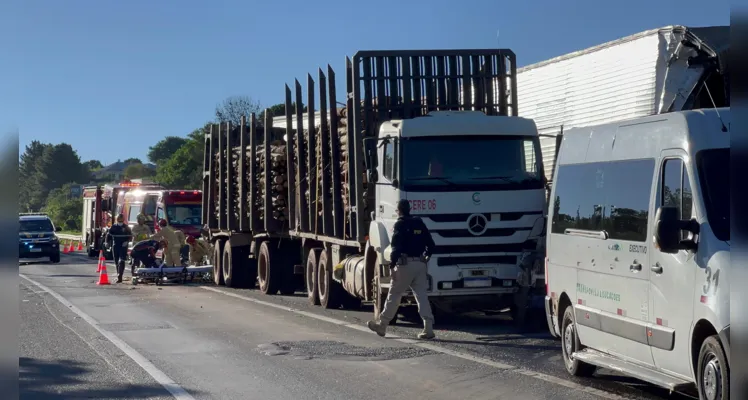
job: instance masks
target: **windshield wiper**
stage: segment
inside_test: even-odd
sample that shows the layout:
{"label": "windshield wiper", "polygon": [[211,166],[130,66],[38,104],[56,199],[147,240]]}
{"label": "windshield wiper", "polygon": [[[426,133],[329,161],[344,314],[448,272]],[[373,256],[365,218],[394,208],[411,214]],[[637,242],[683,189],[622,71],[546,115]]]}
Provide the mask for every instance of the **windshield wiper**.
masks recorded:
{"label": "windshield wiper", "polygon": [[450,185],[458,186],[457,184],[449,180],[451,177],[428,176],[427,176],[423,176],[419,177],[408,177],[407,180],[411,180],[415,181],[422,180],[438,180],[446,183]]}
{"label": "windshield wiper", "polygon": [[511,183],[518,183],[518,181],[514,180],[512,176],[487,176],[485,177],[479,177],[471,178],[471,180],[483,180],[496,179],[500,179],[506,182]]}

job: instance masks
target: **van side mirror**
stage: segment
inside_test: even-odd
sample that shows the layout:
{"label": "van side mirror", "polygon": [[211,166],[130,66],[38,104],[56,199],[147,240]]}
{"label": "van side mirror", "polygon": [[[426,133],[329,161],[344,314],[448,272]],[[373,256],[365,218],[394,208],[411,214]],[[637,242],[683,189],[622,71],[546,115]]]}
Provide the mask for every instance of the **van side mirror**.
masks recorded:
{"label": "van side mirror", "polygon": [[658,209],[655,218],[655,230],[654,234],[657,245],[662,253],[675,254],[681,250],[696,250],[696,243],[692,240],[681,240],[681,231],[688,231],[695,235],[699,233],[699,224],[694,220],[680,220],[677,207],[670,206],[663,206]]}

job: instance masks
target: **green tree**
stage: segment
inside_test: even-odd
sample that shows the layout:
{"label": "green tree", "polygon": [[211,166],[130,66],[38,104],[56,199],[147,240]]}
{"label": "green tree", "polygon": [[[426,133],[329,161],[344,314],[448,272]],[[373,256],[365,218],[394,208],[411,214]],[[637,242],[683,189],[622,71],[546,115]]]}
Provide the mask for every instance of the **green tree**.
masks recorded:
{"label": "green tree", "polygon": [[150,147],[147,156],[149,161],[157,165],[167,160],[180,148],[187,142],[187,139],[180,137],[172,136],[168,136],[152,146]]}
{"label": "green tree", "polygon": [[88,169],[91,172],[98,170],[102,168],[103,168],[103,164],[98,160],[89,160],[85,162],[84,163],[84,164]]}
{"label": "green tree", "polygon": [[[285,103],[279,103],[272,106],[267,109],[271,116],[276,117],[281,116],[285,116]],[[295,115],[296,102],[292,102],[292,113]],[[264,121],[264,116],[265,110],[263,110],[260,117],[259,121]],[[307,112],[307,107],[303,105],[303,112]]]}
{"label": "green tree", "polygon": [[155,175],[155,171],[147,166],[141,163],[132,163],[126,168],[124,172],[127,179],[132,179],[147,178]]}
{"label": "green tree", "polygon": [[50,144],[44,144],[38,141],[32,141],[25,149],[24,153],[20,156],[19,165],[19,211],[23,212],[27,212],[39,210],[43,204],[45,197],[42,188],[38,185],[37,172],[37,165],[41,160],[46,149],[53,146]]}
{"label": "green tree", "polygon": [[205,126],[190,133],[187,138],[185,143],[165,161],[158,165],[156,179],[160,183],[170,188],[195,189],[202,189],[202,183],[203,154],[204,140],[204,135],[210,130],[210,124],[206,124]]}
{"label": "green tree", "polygon": [[59,188],[64,184],[73,182],[82,183],[90,181],[87,168],[81,163],[80,158],[72,146],[66,143],[57,144],[46,148],[41,159],[36,165],[36,184],[40,185],[45,200],[49,193],[52,189]]}
{"label": "green tree", "polygon": [[227,98],[220,104],[216,107],[215,114],[217,122],[230,122],[234,125],[239,125],[242,116],[248,117],[252,113],[260,115],[262,108],[260,103],[247,96],[233,96]]}
{"label": "green tree", "polygon": [[64,230],[73,231],[80,231],[82,227],[82,198],[79,196],[72,197],[71,192],[71,184],[68,183],[59,188],[52,189],[49,193],[46,203],[43,209],[50,217],[55,224]]}

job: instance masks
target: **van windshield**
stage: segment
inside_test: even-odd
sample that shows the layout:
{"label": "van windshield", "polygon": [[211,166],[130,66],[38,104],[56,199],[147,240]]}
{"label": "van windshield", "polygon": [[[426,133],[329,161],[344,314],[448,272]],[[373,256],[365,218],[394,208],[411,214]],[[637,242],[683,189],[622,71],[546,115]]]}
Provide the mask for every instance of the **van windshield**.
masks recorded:
{"label": "van windshield", "polygon": [[538,138],[531,136],[460,136],[458,137],[429,137],[401,140],[402,169],[400,175],[403,189],[409,191],[517,190],[544,188]]}
{"label": "van windshield", "polygon": [[724,241],[730,241],[730,148],[703,150],[696,154],[696,161],[703,198],[709,223],[717,239]]}

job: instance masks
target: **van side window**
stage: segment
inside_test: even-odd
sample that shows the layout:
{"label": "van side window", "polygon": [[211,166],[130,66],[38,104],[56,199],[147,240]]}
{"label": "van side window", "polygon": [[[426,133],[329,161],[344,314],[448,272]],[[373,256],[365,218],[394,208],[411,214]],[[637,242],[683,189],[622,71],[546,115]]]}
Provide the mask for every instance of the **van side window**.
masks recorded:
{"label": "van side window", "polygon": [[[686,168],[682,159],[667,159],[663,165],[662,180],[662,197],[660,200],[660,206],[673,206],[677,208],[681,219],[690,219],[692,216],[692,204],[693,204],[691,187]],[[688,234],[683,231],[683,239],[687,238]]]}
{"label": "van side window", "polygon": [[554,212],[551,229],[552,233],[564,233],[566,229],[601,230],[602,207],[604,206],[605,198],[602,183],[604,176],[601,164],[592,163],[590,164],[576,164],[560,166],[556,179],[553,184],[556,188],[553,206]]}
{"label": "van side window", "polygon": [[386,179],[392,181],[394,177],[394,142],[390,141],[384,146],[383,163],[383,174]]}
{"label": "van side window", "polygon": [[575,229],[595,231],[605,230],[611,239],[635,241],[646,241],[649,211],[649,203],[655,167],[654,159],[620,161],[565,165],[560,166],[556,180],[553,184],[555,188],[554,209],[551,232],[563,234],[566,229]]}
{"label": "van side window", "polygon": [[606,222],[603,227],[611,239],[645,242],[647,238],[648,218],[653,179],[655,172],[655,159],[641,159],[606,163],[605,170],[606,212]]}

